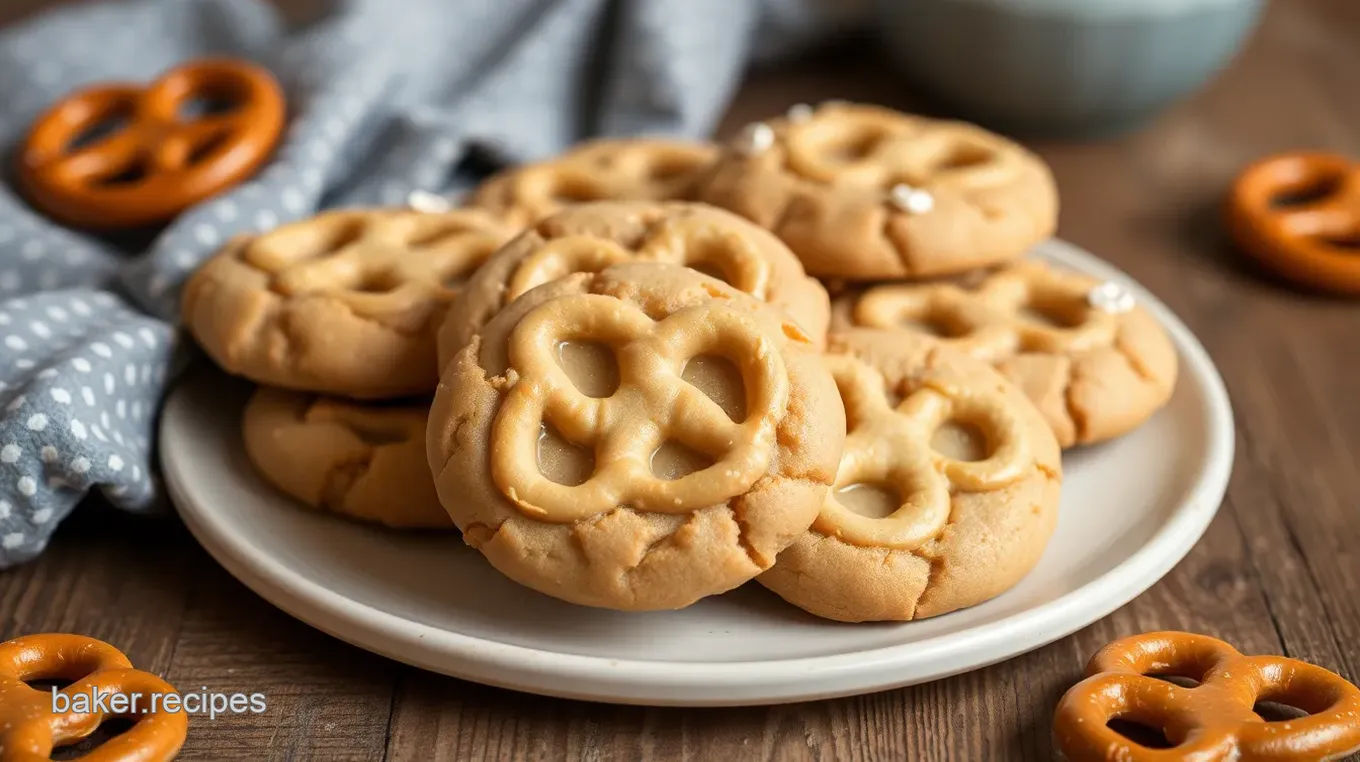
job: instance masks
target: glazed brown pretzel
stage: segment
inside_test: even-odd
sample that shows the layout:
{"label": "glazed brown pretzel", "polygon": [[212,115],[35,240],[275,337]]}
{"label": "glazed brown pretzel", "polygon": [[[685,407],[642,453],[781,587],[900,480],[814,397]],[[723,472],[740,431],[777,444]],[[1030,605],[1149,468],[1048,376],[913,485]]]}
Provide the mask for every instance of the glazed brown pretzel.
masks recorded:
{"label": "glazed brown pretzel", "polygon": [[[66,97],[35,121],[20,153],[19,181],[33,202],[43,210],[67,223],[98,228],[132,227],[166,220],[196,203],[244,180],[265,160],[276,144],[284,122],[285,108],[281,90],[267,71],[241,60],[201,59],[172,70],[146,87],[124,84],[98,85]],[[177,110],[195,98],[230,100],[232,110],[182,121]],[[77,147],[72,144],[87,131],[118,117],[127,117],[126,126],[88,146]]]}
{"label": "glazed brown pretzel", "polygon": [[[1360,215],[1360,164],[1340,155],[1317,153],[1296,153],[1267,157],[1244,170],[1233,186],[1228,209],[1229,228],[1240,246],[1264,265],[1298,283],[1337,293],[1360,294]],[[1310,196],[1296,204],[1281,204],[1280,199],[1301,194]]]}
{"label": "glazed brown pretzel", "polygon": [[[22,637],[0,644],[0,762],[32,762],[49,759],[54,747],[72,744],[94,732],[107,719],[117,716],[135,720],[134,726],[79,758],[88,762],[161,762],[174,758],[186,738],[188,718],[183,712],[151,711],[151,695],[175,694],[174,688],[156,676],[133,668],[126,656],[108,644],[94,639],[71,634],[45,634]],[[98,692],[138,696],[139,706],[120,715],[100,711],[83,713],[74,710],[54,715],[52,693],[31,688],[26,680],[61,679],[74,681],[60,692],[70,697]]]}
{"label": "glazed brown pretzel", "polygon": [[[499,489],[526,514],[541,521],[569,523],[627,504],[646,512],[682,513],[720,503],[746,492],[767,471],[776,446],[776,419],[786,407],[790,391],[787,373],[780,355],[746,314],[719,304],[690,307],[656,322],[637,307],[604,295],[572,295],[546,302],[523,317],[509,336],[509,362],[519,375],[496,416],[491,458],[492,477]],[[609,397],[597,398],[582,393],[555,359],[557,346],[566,341],[594,341],[610,346],[618,360],[620,384]],[[728,357],[741,371],[749,406],[745,420],[734,422],[718,404],[681,378],[686,361],[709,352]],[[570,487],[550,480],[537,467],[537,448],[541,424],[552,423],[568,441],[593,446],[599,467],[584,483]],[[653,475],[651,455],[671,438],[713,457],[715,464],[671,481]]]}
{"label": "glazed brown pretzel", "polygon": [[[1071,688],[1060,701],[1055,716],[1055,733],[1061,749],[1071,762],[1170,762],[1177,759],[1201,762],[1267,761],[1296,762],[1338,759],[1360,749],[1360,690],[1334,673],[1308,663],[1277,656],[1244,656],[1225,642],[1206,636],[1180,632],[1155,632],[1129,637],[1107,645],[1092,658],[1087,670],[1089,677]],[[1174,748],[1155,749],[1142,746],[1108,727],[1109,720],[1120,718],[1161,729]],[[1252,710],[1257,701],[1280,701],[1310,712],[1305,718],[1265,722]],[[1149,676],[1156,674],[1200,679],[1199,685],[1191,689]]]}

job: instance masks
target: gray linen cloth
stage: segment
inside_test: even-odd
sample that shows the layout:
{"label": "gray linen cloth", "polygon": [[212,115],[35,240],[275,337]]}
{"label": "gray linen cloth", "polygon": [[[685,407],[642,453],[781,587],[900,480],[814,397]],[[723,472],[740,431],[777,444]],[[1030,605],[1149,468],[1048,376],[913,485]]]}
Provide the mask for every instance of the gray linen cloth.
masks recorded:
{"label": "gray linen cloth", "polygon": [[286,133],[270,163],[252,179],[194,207],[140,241],[113,240],[62,227],[31,207],[5,183],[0,190],[0,569],[39,555],[59,522],[96,486],[118,508],[145,513],[164,508],[153,460],[158,405],[190,350],[176,326],[180,285],[188,274],[234,234],[267,230],[327,207],[400,204],[415,190],[455,194],[479,180],[466,161],[473,154],[501,163],[544,157],[589,136],[653,134],[705,137],[720,117],[747,64],[777,56],[861,20],[864,2],[839,0],[354,0],[328,3],[315,17],[294,28],[274,6],[258,0],[131,0],[71,5],[0,31],[0,137],[13,153],[35,116],[78,86],[109,80],[148,81],[182,61],[208,54],[246,57],[271,69],[284,87],[291,117]]}

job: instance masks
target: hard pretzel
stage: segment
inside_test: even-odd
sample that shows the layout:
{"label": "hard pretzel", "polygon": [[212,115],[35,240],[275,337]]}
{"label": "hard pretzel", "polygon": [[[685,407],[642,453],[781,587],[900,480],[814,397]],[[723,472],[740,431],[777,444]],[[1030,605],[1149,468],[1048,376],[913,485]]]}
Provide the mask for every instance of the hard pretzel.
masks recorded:
{"label": "hard pretzel", "polygon": [[1241,173],[1233,185],[1228,206],[1228,227],[1239,245],[1262,264],[1281,275],[1300,284],[1340,294],[1360,294],[1360,164],[1340,155],[1310,152],[1275,155],[1254,163]]}
{"label": "hard pretzel", "polygon": [[700,175],[716,158],[717,148],[707,144],[651,139],[603,139],[585,143],[556,158],[507,170],[487,180],[472,196],[469,203],[503,215],[511,225],[522,227],[572,204],[604,200],[642,200],[663,201],[689,198]]}
{"label": "hard pretzel", "polygon": [[1051,175],[1039,159],[1011,141],[972,125],[921,118],[877,107],[849,104],[826,104],[814,109],[794,110],[786,117],[752,125],[731,142],[699,187],[698,199],[736,212],[775,232],[795,252],[812,275],[858,280],[945,275],[1011,260],[1051,233],[1056,223],[1057,197]]}
{"label": "hard pretzel", "polygon": [[[189,718],[182,712],[168,712],[158,706],[152,711],[152,695],[174,694],[176,689],[152,674],[134,669],[125,655],[104,642],[82,636],[66,634],[47,634],[22,637],[0,644],[0,762],[32,762],[49,759],[54,747],[72,744],[91,734],[107,719],[122,717],[136,721],[132,727],[79,758],[88,762],[160,762],[174,758],[185,740]],[[138,706],[119,715],[103,711],[54,713],[52,692],[33,689],[26,682],[45,679],[71,680],[71,684],[59,692],[71,697],[99,692],[137,696]]]}
{"label": "hard pretzel", "polygon": [[[1305,662],[1277,656],[1244,656],[1225,642],[1206,636],[1180,632],[1154,632],[1125,638],[1105,646],[1092,659],[1087,669],[1088,677],[1065,693],[1057,708],[1054,727],[1059,745],[1071,762],[1195,760],[1199,762],[1267,761],[1296,762],[1339,759],[1360,749],[1360,690],[1334,673]],[[1155,749],[1136,743],[1107,726],[1116,717],[1160,729],[1175,748]],[[1252,709],[1258,701],[1279,701],[1306,711],[1310,716],[1278,721],[1265,721]],[[1200,683],[1192,689],[1154,678],[1156,674],[1197,679]]]}
{"label": "hard pretzel", "polygon": [[438,214],[399,210],[334,210],[257,236],[235,239],[191,277],[184,290],[183,315],[193,334],[213,359],[228,371],[271,386],[364,398],[390,397],[429,392],[438,382],[434,335],[450,303],[460,295],[465,279],[510,233],[483,211],[460,209]]}
{"label": "hard pretzel", "polygon": [[[772,348],[748,315],[721,304],[695,305],[656,322],[636,307],[605,296],[585,294],[557,299],[528,312],[511,333],[507,356],[520,375],[496,417],[491,456],[492,478],[505,495],[527,514],[537,519],[567,524],[626,504],[649,512],[684,513],[723,502],[746,492],[768,470],[775,443],[775,427],[789,397],[789,382],[779,352]],[[620,385],[608,398],[594,398],[579,391],[555,359],[556,347],[563,341],[601,342],[612,348],[618,360]],[[687,360],[705,353],[717,353],[739,363],[748,402],[746,419],[735,423],[717,403],[680,378]],[[551,422],[570,442],[592,447],[601,466],[581,485],[569,486],[552,481],[539,471],[536,454],[541,423]],[[673,439],[714,458],[715,464],[670,481],[653,476],[650,459],[659,446]]]}
{"label": "hard pretzel", "polygon": [[[285,104],[279,87],[267,71],[247,62],[228,59],[198,59],[170,71],[146,87],[128,84],[101,84],[75,93],[59,102],[36,120],[20,151],[18,180],[35,205],[66,223],[97,228],[125,228],[163,221],[200,201],[242,181],[266,160],[278,139],[285,121]],[[231,101],[231,111],[183,119],[177,111],[195,99]],[[125,126],[85,147],[76,143],[84,133],[120,117],[128,119]]]}
{"label": "hard pretzel", "polygon": [[[846,443],[835,485],[812,529],[856,545],[916,550],[939,535],[949,519],[953,492],[985,492],[1003,489],[1030,473],[1036,464],[1031,443],[1015,410],[984,378],[959,374],[932,377],[894,406],[884,394],[888,386],[881,373],[849,356],[827,355],[826,362],[841,391],[846,408],[848,430]],[[979,424],[991,451],[985,460],[968,462],[953,460],[934,450],[930,445],[932,433],[950,419]],[[836,497],[836,490],[857,483],[882,483],[894,485],[904,500],[898,510],[885,518],[871,518],[849,510]]]}

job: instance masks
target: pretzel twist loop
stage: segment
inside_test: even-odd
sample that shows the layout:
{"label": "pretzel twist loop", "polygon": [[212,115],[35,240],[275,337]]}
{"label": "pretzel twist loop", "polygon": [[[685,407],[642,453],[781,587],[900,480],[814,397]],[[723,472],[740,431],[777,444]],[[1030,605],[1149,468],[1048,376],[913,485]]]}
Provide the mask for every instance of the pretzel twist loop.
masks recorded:
{"label": "pretzel twist loop", "polygon": [[[1261,760],[1275,762],[1295,762],[1338,759],[1360,749],[1360,689],[1321,667],[1285,657],[1243,655],[1226,643],[1203,635],[1175,632],[1155,632],[1130,637],[1109,644],[1092,658],[1085,678],[1062,697],[1055,716],[1055,731],[1060,747],[1071,762],[1117,759],[1138,762]],[[1173,749],[1148,748],[1122,735],[1107,725],[1113,719],[1124,719],[1162,730]],[[1278,701],[1305,710],[1309,717],[1265,722],[1253,709],[1259,701]],[[1189,688],[1155,678],[1152,674],[1198,679],[1199,685]]]}
{"label": "pretzel twist loop", "polygon": [[[66,222],[98,228],[132,227],[163,221],[206,198],[244,180],[265,161],[277,142],[286,116],[281,90],[267,70],[242,61],[226,59],[199,59],[172,70],[145,87],[121,84],[96,85],[63,99],[35,121],[20,152],[19,181],[35,204]],[[182,118],[180,108],[196,99],[229,101],[230,111]],[[82,136],[121,117],[126,122],[90,145],[77,145]]]}
{"label": "pretzel twist loop", "polygon": [[1360,258],[1355,249],[1360,246],[1360,164],[1340,155],[1305,152],[1272,156],[1255,163],[1242,172],[1232,187],[1228,208],[1228,226],[1241,247],[1267,267],[1299,283],[1337,293],[1360,294]]}
{"label": "pretzel twist loop", "polygon": [[[173,759],[185,740],[188,722],[187,714],[151,707],[152,694],[174,694],[176,689],[154,675],[133,668],[126,656],[108,644],[88,637],[66,634],[46,634],[22,637],[0,644],[0,762],[33,762],[49,759],[54,747],[72,744],[93,733],[107,718],[122,717],[134,720],[134,726],[81,757],[86,762],[161,762]],[[27,680],[60,679],[73,681],[59,692],[70,698],[98,693],[136,695],[142,703],[122,713],[101,710],[54,713],[53,694],[30,687]]]}

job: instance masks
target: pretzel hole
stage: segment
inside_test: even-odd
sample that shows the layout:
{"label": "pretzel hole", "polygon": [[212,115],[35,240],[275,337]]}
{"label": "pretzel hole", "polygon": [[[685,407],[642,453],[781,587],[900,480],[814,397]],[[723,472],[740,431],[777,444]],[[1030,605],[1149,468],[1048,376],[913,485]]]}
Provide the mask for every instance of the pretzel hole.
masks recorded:
{"label": "pretzel hole", "polygon": [[647,178],[651,181],[659,183],[665,183],[679,179],[692,172],[696,167],[696,161],[691,157],[679,154],[654,157],[646,169]]}
{"label": "pretzel hole", "polygon": [[564,174],[556,176],[551,187],[551,196],[553,201],[559,204],[568,205],[600,200],[606,200],[611,197],[597,182],[582,176]]}
{"label": "pretzel hole", "polygon": [[1272,208],[1278,209],[1308,205],[1332,196],[1339,191],[1344,176],[1338,173],[1311,176],[1290,185],[1270,197],[1269,203]]}
{"label": "pretzel hole", "polygon": [[965,143],[956,143],[948,151],[935,165],[937,171],[959,170],[982,165],[993,160],[993,152],[986,147]]}
{"label": "pretzel hole", "polygon": [[553,482],[567,486],[577,486],[587,481],[595,471],[595,460],[593,452],[589,449],[568,441],[556,428],[547,423],[541,423],[537,443],[536,454],[537,466],[542,475]]}
{"label": "pretzel hole", "polygon": [[98,725],[91,734],[79,739],[73,739],[65,744],[57,746],[50,755],[50,760],[78,760],[134,727],[138,721],[132,718],[110,716]]}
{"label": "pretzel hole", "polygon": [[650,461],[651,470],[656,477],[667,480],[674,480],[714,465],[714,459],[678,441],[670,440],[664,443],[653,452]]}
{"label": "pretzel hole", "polygon": [[705,275],[726,283],[730,283],[727,275],[718,263],[710,260],[706,261],[697,262],[687,265],[691,269]]}
{"label": "pretzel hole", "polygon": [[327,226],[319,231],[314,228],[309,231],[310,235],[302,236],[288,242],[295,249],[291,261],[321,258],[335,254],[344,248],[358,241],[365,234],[366,222],[358,217],[335,225]]}
{"label": "pretzel hole", "polygon": [[185,158],[185,164],[191,165],[203,161],[219,148],[226,144],[229,134],[225,129],[211,133],[191,146]]}
{"label": "pretzel hole", "polygon": [[871,518],[885,518],[896,512],[903,504],[902,496],[894,487],[886,483],[877,482],[873,483],[857,483],[848,485],[835,490],[835,499],[850,511]]}
{"label": "pretzel hole", "polygon": [[1334,248],[1339,248],[1353,252],[1360,253],[1360,232],[1356,232],[1345,236],[1340,236],[1324,237],[1321,239]]}
{"label": "pretzel hole", "polygon": [[852,163],[864,160],[873,154],[881,144],[891,136],[889,132],[881,128],[862,126],[856,129],[852,129],[840,139],[829,143],[824,149],[831,160],[843,163]]}
{"label": "pretzel hole", "polygon": [[1200,680],[1188,676],[1173,674],[1150,674],[1146,676],[1189,689],[1200,686]]}
{"label": "pretzel hole", "polygon": [[362,293],[385,293],[396,289],[402,284],[389,272],[366,273],[355,285],[351,286],[349,290]]}
{"label": "pretzel hole", "polygon": [[188,122],[229,113],[240,108],[243,100],[238,96],[226,91],[210,91],[200,95],[196,94],[183,100],[178,104],[176,114],[178,119],[182,122]]}
{"label": "pretzel hole", "polygon": [[1253,711],[1262,721],[1269,722],[1290,721],[1310,716],[1310,712],[1301,708],[1288,704],[1275,701],[1257,701],[1253,707]]}
{"label": "pretzel hole", "polygon": [[1149,749],[1171,749],[1177,745],[1169,740],[1162,728],[1135,720],[1117,717],[1108,721],[1107,727],[1134,744]]}
{"label": "pretzel hole", "polygon": [[976,425],[970,422],[952,419],[945,422],[933,432],[930,443],[932,449],[951,460],[963,462],[973,462],[985,460],[991,455],[990,444],[984,432]]}
{"label": "pretzel hole", "polygon": [[94,183],[101,186],[112,186],[132,184],[143,181],[148,175],[148,167],[144,161],[138,159],[127,166],[111,174],[94,178]]}
{"label": "pretzel hole", "polygon": [[1027,321],[1048,327],[1059,328],[1071,328],[1079,326],[1086,321],[1087,307],[1084,301],[1076,300],[1035,300],[1020,307],[1019,314]]}
{"label": "pretzel hole", "polygon": [[127,128],[131,122],[133,109],[133,103],[121,103],[112,111],[76,134],[66,145],[65,152],[72,153],[94,145]]}
{"label": "pretzel hole", "polygon": [[608,346],[595,342],[559,341],[556,346],[558,362],[568,377],[580,392],[590,397],[603,398],[611,396],[619,387],[619,367],[613,352]]}
{"label": "pretzel hole", "polygon": [[701,355],[690,359],[686,364],[681,375],[682,379],[693,386],[719,406],[732,421],[739,423],[745,420],[747,416],[746,390],[741,372],[731,360],[717,355]]}

